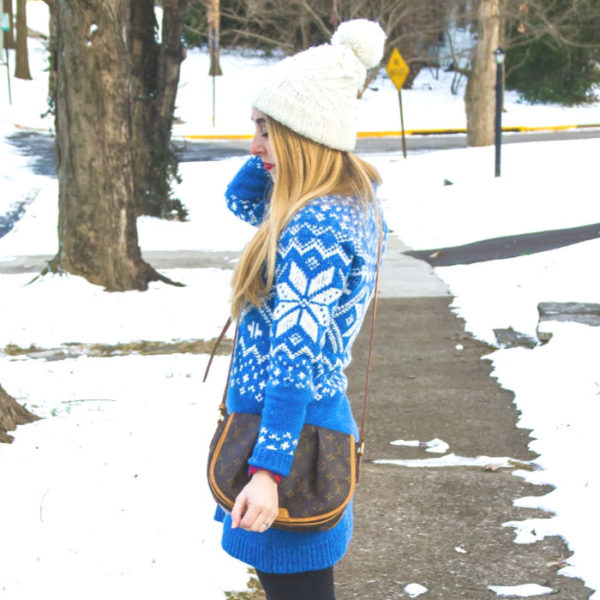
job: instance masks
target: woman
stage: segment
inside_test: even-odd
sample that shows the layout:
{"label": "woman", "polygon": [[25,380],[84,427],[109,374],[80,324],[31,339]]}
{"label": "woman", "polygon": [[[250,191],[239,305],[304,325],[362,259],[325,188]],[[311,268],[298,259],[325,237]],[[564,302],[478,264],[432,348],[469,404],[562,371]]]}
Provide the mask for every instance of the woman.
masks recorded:
{"label": "woman", "polygon": [[286,59],[271,69],[254,97],[252,116],[256,130],[249,159],[229,185],[226,194],[229,208],[239,217],[259,228],[243,253],[233,276],[232,313],[239,325],[227,396],[228,411],[261,414],[260,434],[249,462],[249,481],[236,500],[231,516],[218,508],[216,518],[223,522],[223,546],[229,554],[255,567],[269,600],[333,600],[333,566],[344,554],[352,533],[352,505],[334,528],[321,532],[293,532],[270,528],[278,512],[277,483],[289,473],[302,425],[308,423],[356,435],[357,429],[346,394],[347,381],[343,371],[350,362],[350,352],[374,290],[380,228],[384,228],[373,187],[381,181],[375,169],[351,153],[356,137],[352,116],[357,93],[368,69],[380,61],[385,37],[379,25],[362,19],[342,23],[328,45],[312,48]]}

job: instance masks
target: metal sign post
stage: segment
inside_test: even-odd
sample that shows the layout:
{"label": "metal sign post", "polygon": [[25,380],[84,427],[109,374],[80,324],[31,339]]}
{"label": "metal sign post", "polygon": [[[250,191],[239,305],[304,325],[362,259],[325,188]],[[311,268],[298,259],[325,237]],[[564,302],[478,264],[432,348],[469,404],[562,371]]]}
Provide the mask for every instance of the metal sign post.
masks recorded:
{"label": "metal sign post", "polygon": [[[12,104],[9,58],[8,48],[4,48],[4,32],[10,30],[10,15],[7,13],[0,13],[0,65],[4,64],[6,66],[8,87],[8,94],[9,104]],[[4,53],[4,61],[2,56]]]}
{"label": "metal sign post", "polygon": [[500,46],[494,51],[494,56],[497,67],[496,72],[496,95],[495,118],[495,177],[501,176],[501,156],[502,134],[502,118],[503,96],[503,66],[505,58],[505,52]]}
{"label": "metal sign post", "polygon": [[208,46],[210,57],[210,63],[209,74],[212,78],[212,126],[215,127],[216,117],[216,76],[222,75],[222,71],[219,62],[219,56],[220,46],[219,42],[220,28],[220,0],[210,0],[210,4],[207,6],[208,10],[207,14],[208,24]]}
{"label": "metal sign post", "polygon": [[[216,117],[216,69],[211,68],[212,74],[212,126],[215,127]],[[217,53],[218,44],[217,31],[215,27],[211,28],[212,37],[210,46],[211,58],[211,64],[215,64],[214,63]]]}
{"label": "metal sign post", "polygon": [[397,48],[394,48],[386,67],[386,71],[398,91],[400,112],[402,136],[402,146],[404,159],[407,157],[405,133],[401,90],[405,80],[410,70]]}

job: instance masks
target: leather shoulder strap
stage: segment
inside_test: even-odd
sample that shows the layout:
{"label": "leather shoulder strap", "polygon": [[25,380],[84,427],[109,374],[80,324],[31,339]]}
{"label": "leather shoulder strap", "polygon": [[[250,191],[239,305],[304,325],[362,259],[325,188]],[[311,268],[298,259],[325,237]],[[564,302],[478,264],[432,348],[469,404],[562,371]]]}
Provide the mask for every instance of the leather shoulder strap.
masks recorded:
{"label": "leather shoulder strap", "polygon": [[358,482],[360,475],[360,471],[361,461],[365,451],[366,425],[370,375],[373,357],[375,325],[377,308],[380,268],[381,264],[383,240],[383,219],[380,211],[379,216],[379,234],[375,282],[372,304],[372,313],[368,354],[367,361],[363,407],[358,445],[358,456],[356,474],[356,481]]}

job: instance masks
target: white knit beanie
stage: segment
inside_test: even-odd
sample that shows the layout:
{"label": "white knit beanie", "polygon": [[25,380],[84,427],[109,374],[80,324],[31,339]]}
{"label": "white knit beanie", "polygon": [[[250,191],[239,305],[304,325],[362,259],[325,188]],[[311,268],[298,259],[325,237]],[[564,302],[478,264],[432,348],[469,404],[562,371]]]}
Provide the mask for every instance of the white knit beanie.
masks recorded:
{"label": "white knit beanie", "polygon": [[285,59],[268,69],[266,77],[256,90],[252,99],[252,106],[301,135],[332,148],[347,151],[353,150],[356,143],[356,130],[355,113],[357,93],[366,78],[366,69],[376,66],[383,56],[385,33],[377,23],[362,18],[341,23],[331,39],[331,43],[313,47]]}

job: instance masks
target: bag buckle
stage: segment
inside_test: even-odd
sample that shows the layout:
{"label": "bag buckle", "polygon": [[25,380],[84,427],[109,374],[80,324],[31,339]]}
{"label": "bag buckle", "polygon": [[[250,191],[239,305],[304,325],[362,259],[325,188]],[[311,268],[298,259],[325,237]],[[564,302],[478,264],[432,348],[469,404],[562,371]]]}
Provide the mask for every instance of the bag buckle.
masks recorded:
{"label": "bag buckle", "polygon": [[360,441],[357,447],[357,453],[358,457],[362,458],[364,456],[365,450],[365,443],[363,440],[361,443]]}

